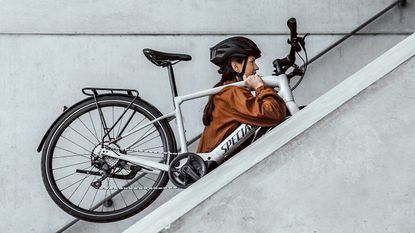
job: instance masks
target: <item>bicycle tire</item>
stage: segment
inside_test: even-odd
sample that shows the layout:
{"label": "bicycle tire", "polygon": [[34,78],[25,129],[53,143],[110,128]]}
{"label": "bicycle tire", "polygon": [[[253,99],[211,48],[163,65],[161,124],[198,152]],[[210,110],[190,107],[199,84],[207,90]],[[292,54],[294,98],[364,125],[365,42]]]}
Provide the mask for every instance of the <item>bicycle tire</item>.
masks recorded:
{"label": "bicycle tire", "polygon": [[[89,185],[98,179],[99,175],[83,174],[78,171],[99,172],[99,168],[93,166],[91,161],[95,158],[92,152],[97,145],[101,143],[100,136],[105,135],[102,122],[93,119],[100,119],[100,115],[94,99],[90,98],[65,112],[63,117],[53,127],[47,139],[42,155],[41,166],[43,182],[50,196],[59,207],[72,216],[83,220],[95,222],[111,222],[127,218],[141,211],[151,204],[160,194],[164,190],[158,189],[151,189],[142,191],[128,190],[122,190],[112,197],[111,189],[107,190],[95,189]],[[128,109],[124,117],[133,116],[125,129],[131,131],[141,124],[153,120],[162,115],[157,109],[141,99],[137,99],[129,106],[133,99],[132,96],[112,94],[97,97],[97,102],[101,109],[103,116],[107,118],[108,122],[114,124],[116,120],[115,115],[121,115],[124,109]],[[140,156],[145,156],[168,165],[174,156],[169,152],[177,153],[175,137],[169,124],[166,120],[162,120],[143,128],[147,131],[140,136],[147,140],[139,142],[140,146],[148,147],[150,144],[153,152],[161,153],[160,156],[151,157],[132,151],[125,153]],[[168,181],[168,172],[159,172],[159,174],[151,174],[139,171],[135,176],[128,181],[123,179],[109,178],[102,180],[107,189],[112,185],[118,188],[165,187]],[[115,126],[111,137],[115,137],[115,130],[120,131],[124,127],[120,124]],[[121,147],[131,143],[126,139],[120,139],[126,142],[117,142],[117,146]],[[128,175],[127,170],[121,170],[119,175]],[[140,175],[144,180],[135,181]],[[114,159],[108,159],[109,163],[115,163]],[[107,208],[105,204],[113,204]],[[123,164],[118,160],[116,164]],[[151,140],[147,139],[151,134]],[[70,177],[73,181],[68,181]],[[156,143],[159,147],[155,148]],[[157,136],[153,135],[155,131]],[[127,137],[134,141],[131,137]],[[129,165],[133,164],[123,163]]]}

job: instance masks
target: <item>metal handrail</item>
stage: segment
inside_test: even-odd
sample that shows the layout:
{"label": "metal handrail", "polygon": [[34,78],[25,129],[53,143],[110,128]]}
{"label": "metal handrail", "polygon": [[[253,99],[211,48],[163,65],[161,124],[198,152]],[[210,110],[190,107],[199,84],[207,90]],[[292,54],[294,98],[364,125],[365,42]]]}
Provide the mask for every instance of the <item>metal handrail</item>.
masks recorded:
{"label": "metal handrail", "polygon": [[308,65],[310,64],[335,47],[350,37],[355,34],[366,26],[391,9],[396,6],[404,7],[405,6],[407,1],[405,0],[397,0],[389,6],[368,20],[352,31],[337,41],[321,52],[309,60],[307,64]]}
{"label": "metal handrail", "polygon": [[[300,66],[300,69],[304,68],[307,65],[307,66],[322,56],[350,37],[355,34],[369,24],[391,9],[396,6],[404,7],[405,6],[407,1],[405,0],[398,0],[393,3],[368,20],[355,29],[351,32],[347,34],[337,41],[315,56],[309,60],[308,60],[307,64],[304,64]],[[301,82],[304,76],[303,75],[295,85],[291,87],[291,91],[297,88]]]}
{"label": "metal handrail", "polygon": [[[398,0],[393,3],[384,9],[368,20],[352,31],[331,45],[308,61],[307,65],[311,64],[313,62],[328,52],[347,39],[381,16],[391,9],[395,7],[396,6],[404,7],[405,6],[407,1],[405,0]],[[63,232],[80,220],[81,219],[75,219],[56,232],[59,233]],[[201,136],[201,134],[200,134],[187,142],[187,146],[191,145],[192,144],[198,140]],[[110,196],[106,199],[109,199],[117,195],[123,191],[121,189],[119,192],[115,192]],[[93,209],[97,208],[104,203],[105,200],[101,201],[103,202],[97,204]],[[135,182],[136,181],[142,177],[137,177],[137,178],[130,182],[131,183]]]}

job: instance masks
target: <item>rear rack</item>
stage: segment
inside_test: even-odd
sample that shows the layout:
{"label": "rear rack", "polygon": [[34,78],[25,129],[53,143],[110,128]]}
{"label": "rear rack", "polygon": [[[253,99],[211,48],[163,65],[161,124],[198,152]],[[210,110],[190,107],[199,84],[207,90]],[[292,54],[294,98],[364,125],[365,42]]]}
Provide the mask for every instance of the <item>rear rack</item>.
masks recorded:
{"label": "rear rack", "polygon": [[[104,140],[125,115],[127,111],[130,107],[136,100],[140,98],[139,95],[138,91],[133,89],[124,89],[104,88],[83,88],[82,91],[85,95],[93,97],[100,116],[101,122],[104,128],[105,134],[102,139],[101,144],[103,148],[104,145]],[[128,96],[132,97],[132,99],[128,106],[124,110],[124,111],[118,119],[113,125],[113,126],[109,128],[103,116],[103,111],[102,113],[101,107],[98,103],[98,99],[99,95],[110,94],[125,94],[123,93],[127,93]],[[115,138],[119,138],[124,131],[127,125],[127,123],[122,129],[118,136]],[[128,120],[128,122],[129,122],[134,114],[133,115],[132,114]],[[110,142],[113,139],[109,137]]]}
{"label": "rear rack", "polygon": [[[85,95],[93,97],[96,96],[104,94],[116,94],[118,93],[123,94],[125,93],[130,96],[137,97],[139,96],[139,94],[137,90],[131,89],[123,89],[105,88],[100,88],[91,87],[87,88],[83,88],[82,91]],[[99,93],[100,92],[102,93]]]}

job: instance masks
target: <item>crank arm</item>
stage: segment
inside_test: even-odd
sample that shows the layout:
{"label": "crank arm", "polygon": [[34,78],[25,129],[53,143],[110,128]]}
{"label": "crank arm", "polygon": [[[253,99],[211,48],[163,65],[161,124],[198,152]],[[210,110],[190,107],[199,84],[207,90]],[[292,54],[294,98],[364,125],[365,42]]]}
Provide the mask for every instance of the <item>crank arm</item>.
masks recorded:
{"label": "crank arm", "polygon": [[185,165],[182,169],[183,171],[195,181],[196,181],[201,178],[190,166]]}

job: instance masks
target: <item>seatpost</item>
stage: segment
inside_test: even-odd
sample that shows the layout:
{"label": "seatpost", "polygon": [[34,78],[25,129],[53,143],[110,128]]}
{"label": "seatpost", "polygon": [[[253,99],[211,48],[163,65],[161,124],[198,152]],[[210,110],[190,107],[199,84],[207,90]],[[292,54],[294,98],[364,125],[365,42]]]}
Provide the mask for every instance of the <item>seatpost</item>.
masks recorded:
{"label": "seatpost", "polygon": [[178,96],[177,91],[174,75],[173,68],[173,66],[171,62],[168,62],[167,66],[168,70],[168,73],[170,82],[171,90],[173,98],[173,106],[174,104],[174,97],[177,97]]}

